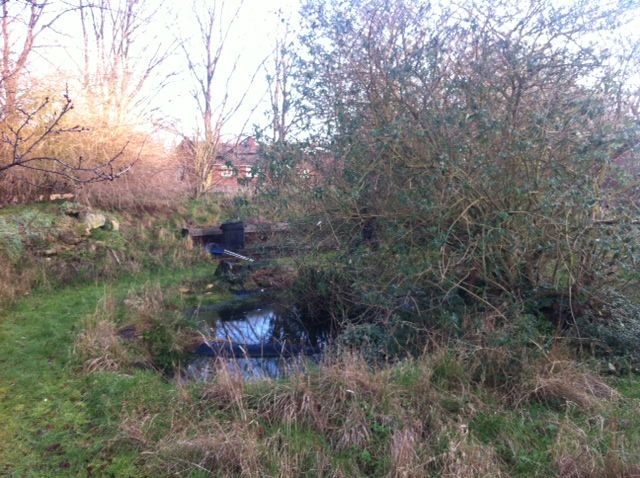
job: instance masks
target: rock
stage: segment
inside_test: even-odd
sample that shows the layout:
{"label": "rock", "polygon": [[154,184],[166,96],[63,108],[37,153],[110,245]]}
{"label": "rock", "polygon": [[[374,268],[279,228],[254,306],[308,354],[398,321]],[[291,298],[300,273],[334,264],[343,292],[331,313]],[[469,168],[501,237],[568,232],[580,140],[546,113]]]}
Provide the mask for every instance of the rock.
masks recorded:
{"label": "rock", "polygon": [[87,213],[83,219],[83,224],[85,225],[87,232],[104,226],[106,222],[106,218],[103,214],[97,213]]}
{"label": "rock", "polygon": [[119,221],[114,218],[108,218],[102,228],[106,230],[117,231],[121,230],[120,229],[120,225]]}
{"label": "rock", "polygon": [[211,290],[215,287],[214,284],[210,284],[212,283],[208,284],[207,284],[205,288],[207,290]]}
{"label": "rock", "polygon": [[76,203],[70,202],[65,202],[61,205],[61,209],[64,213],[66,215],[77,219],[82,215],[86,208]]}
{"label": "rock", "polygon": [[181,287],[178,289],[180,293],[185,294],[187,294],[191,292],[191,290],[189,288],[185,287]]}
{"label": "rock", "polygon": [[76,196],[72,193],[62,193],[60,194],[52,194],[48,197],[50,201],[63,200],[73,200]]}
{"label": "rock", "polygon": [[43,256],[48,257],[50,257],[58,254],[58,252],[56,249],[52,248],[44,251],[42,252]]}

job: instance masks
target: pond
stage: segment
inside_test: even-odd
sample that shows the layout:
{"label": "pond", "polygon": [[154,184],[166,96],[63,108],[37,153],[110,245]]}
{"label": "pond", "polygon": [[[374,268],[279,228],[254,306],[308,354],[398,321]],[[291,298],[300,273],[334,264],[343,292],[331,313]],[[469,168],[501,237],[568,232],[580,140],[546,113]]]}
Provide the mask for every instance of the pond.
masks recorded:
{"label": "pond", "polygon": [[254,380],[265,378],[278,378],[301,371],[310,363],[317,363],[322,356],[329,330],[323,326],[310,326],[291,308],[278,303],[274,298],[258,294],[239,297],[232,301],[212,306],[201,306],[188,311],[190,319],[196,322],[203,337],[203,343],[196,352],[200,356],[186,367],[186,379],[207,381],[212,379],[220,362],[234,372],[241,374],[245,379]]}

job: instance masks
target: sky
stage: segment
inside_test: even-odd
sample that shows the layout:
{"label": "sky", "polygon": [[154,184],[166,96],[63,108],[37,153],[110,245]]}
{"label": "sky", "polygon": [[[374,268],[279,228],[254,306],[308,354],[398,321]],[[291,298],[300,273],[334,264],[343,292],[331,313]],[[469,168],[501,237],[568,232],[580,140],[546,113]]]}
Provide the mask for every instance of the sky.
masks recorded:
{"label": "sky", "polygon": [[[236,104],[242,96],[247,95],[238,111],[224,124],[223,133],[228,137],[252,133],[254,124],[266,126],[266,112],[268,108],[267,62],[263,64],[273,50],[280,27],[279,15],[295,23],[301,0],[224,0],[223,24],[230,22],[232,14],[240,7],[239,15],[230,32],[216,80],[220,98],[225,91],[229,93],[229,104]],[[171,54],[158,68],[155,75],[146,82],[140,96],[144,98],[148,110],[153,110],[154,123],[165,126],[159,133],[165,141],[179,140],[180,134],[191,135],[199,129],[201,120],[192,94],[196,85],[188,68],[185,49],[196,59],[204,53],[192,1],[146,0],[148,8],[157,10],[137,42],[135,55],[141,63],[156,46],[170,48]],[[51,74],[52,77],[77,78],[82,65],[82,32],[78,14],[70,11],[54,23],[55,29],[41,36],[30,66],[31,74],[35,77]],[[70,0],[52,0],[49,18],[70,4]],[[72,79],[68,84],[72,98],[81,85]],[[197,6],[211,5],[214,0],[194,0]],[[148,121],[140,128],[150,130],[152,123]],[[184,49],[177,44],[184,41]],[[159,83],[164,83],[163,88],[158,88]]]}
{"label": "sky", "polygon": [[[166,144],[180,140],[180,135],[193,136],[200,127],[199,114],[192,93],[196,85],[187,66],[185,50],[196,58],[201,55],[202,43],[198,41],[199,28],[193,5],[205,6],[224,1],[227,18],[223,18],[225,24],[229,21],[230,12],[235,12],[238,6],[242,7],[230,35],[217,80],[216,98],[222,98],[226,92],[230,95],[229,104],[233,104],[247,92],[246,98],[236,114],[225,123],[222,131],[228,138],[252,133],[254,124],[267,126],[266,113],[269,107],[267,91],[266,70],[260,66],[273,50],[278,32],[282,30],[278,12],[293,26],[299,24],[298,11],[302,0],[144,0],[149,8],[157,11],[137,40],[135,56],[140,63],[158,46],[171,47],[171,53],[141,90],[139,95],[144,101],[145,109],[152,112],[153,124],[162,124],[165,128],[157,131]],[[82,63],[82,37],[78,12],[69,12],[56,21],[53,29],[40,37],[30,67],[31,73],[35,78],[49,75],[53,78],[65,78],[72,98],[81,96],[77,79]],[[80,0],[50,0],[49,19]],[[626,28],[636,34],[640,29],[640,18],[636,18]],[[146,122],[137,126],[147,131],[153,130],[151,118],[146,116]],[[11,8],[21,4],[21,0],[9,0]],[[232,67],[237,59],[237,67],[231,76]],[[178,47],[177,42],[184,42],[184,48]],[[127,0],[110,0],[115,4]],[[64,85],[58,85],[62,93]]]}
{"label": "sky", "polygon": [[[281,29],[278,14],[279,10],[286,18],[295,19],[300,4],[299,0],[245,0],[238,19],[234,26],[222,64],[219,79],[221,88],[226,85],[237,56],[239,61],[228,87],[231,96],[237,100],[247,92],[247,97],[237,114],[233,116],[225,126],[225,133],[232,136],[242,133],[249,133],[254,123],[265,125],[268,100],[267,70],[270,66],[269,57],[273,50],[278,33]],[[190,91],[185,91],[185,82],[189,82],[189,74],[184,65],[184,58],[180,53],[173,61],[179,72],[175,82],[169,88],[170,93],[166,98],[172,98],[175,91],[176,100],[167,102],[166,107],[168,112],[180,120],[186,130],[194,129],[193,121],[196,116],[182,106],[192,101]],[[182,25],[186,32],[190,30],[195,31],[193,17],[183,10],[181,15]],[[234,11],[239,1],[234,0],[229,3],[228,11]],[[198,45],[196,39],[193,44]]]}

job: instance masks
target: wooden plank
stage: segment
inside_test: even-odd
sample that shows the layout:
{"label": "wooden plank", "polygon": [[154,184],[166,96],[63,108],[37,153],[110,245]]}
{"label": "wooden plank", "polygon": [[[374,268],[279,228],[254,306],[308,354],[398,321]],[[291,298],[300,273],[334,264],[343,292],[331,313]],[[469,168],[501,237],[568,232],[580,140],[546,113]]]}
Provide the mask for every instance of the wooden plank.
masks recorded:
{"label": "wooden plank", "polygon": [[219,235],[223,234],[222,230],[218,227],[211,227],[209,228],[189,228],[189,235],[192,237],[208,236]]}
{"label": "wooden plank", "polygon": [[289,226],[287,222],[278,222],[274,223],[252,224],[247,224],[245,227],[245,233],[268,232],[280,232],[289,230]]}
{"label": "wooden plank", "polygon": [[[289,225],[285,222],[276,222],[278,223],[260,224],[247,224],[245,227],[245,234],[247,234],[277,232],[281,232],[289,230]],[[223,230],[219,227],[213,227],[195,228],[196,227],[187,229],[190,237],[214,236],[223,235]]]}

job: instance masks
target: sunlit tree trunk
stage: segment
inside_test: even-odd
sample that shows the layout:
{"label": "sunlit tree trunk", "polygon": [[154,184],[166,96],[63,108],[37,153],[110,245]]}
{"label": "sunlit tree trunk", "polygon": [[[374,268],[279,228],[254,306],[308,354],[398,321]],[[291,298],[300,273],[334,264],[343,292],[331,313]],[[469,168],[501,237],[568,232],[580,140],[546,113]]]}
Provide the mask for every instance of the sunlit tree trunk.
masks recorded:
{"label": "sunlit tree trunk", "polygon": [[[145,37],[145,45],[141,44],[140,39],[149,32],[149,27],[156,19],[163,2],[153,2],[145,0],[100,0],[96,2],[87,2],[79,0],[79,11],[83,40],[83,65],[82,78],[87,104],[92,114],[106,124],[123,125],[148,116],[149,93],[145,93],[153,80],[158,80],[156,73],[169,56],[173,48],[173,43],[156,37]],[[163,88],[168,79],[161,79],[153,89],[153,95]]]}
{"label": "sunlit tree trunk", "polygon": [[12,44],[18,44],[17,37],[12,29],[12,23],[17,19],[11,16],[8,1],[2,1],[2,75],[0,79],[2,88],[2,115],[5,121],[11,118],[15,112],[17,97],[20,81],[33,47],[36,35],[42,31],[39,24],[44,10],[47,4],[28,0],[24,8],[28,9],[28,14],[24,23],[24,37],[17,50],[12,52]]}

